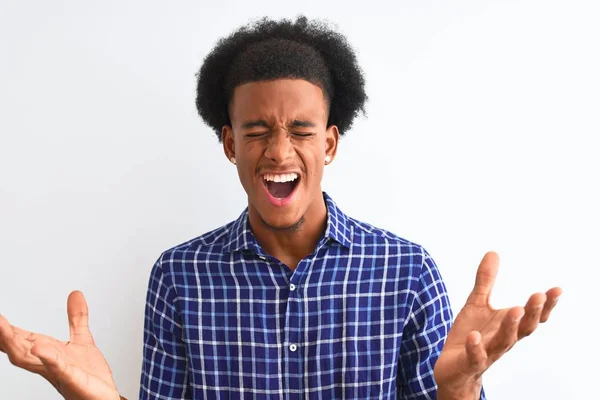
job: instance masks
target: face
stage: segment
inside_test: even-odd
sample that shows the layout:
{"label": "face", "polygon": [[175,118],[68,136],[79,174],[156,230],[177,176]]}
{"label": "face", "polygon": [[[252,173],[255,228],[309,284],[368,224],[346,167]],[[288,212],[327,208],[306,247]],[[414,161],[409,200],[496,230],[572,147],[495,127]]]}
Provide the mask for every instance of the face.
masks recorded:
{"label": "face", "polygon": [[248,196],[250,216],[258,217],[269,226],[276,229],[291,229],[304,219],[323,212],[324,206],[321,185],[326,156],[334,157],[339,136],[336,126],[327,126],[328,116],[328,105],[321,88],[307,81],[296,79],[283,79],[271,81],[253,82],[241,85],[235,89],[229,110],[231,126],[224,126],[222,132],[224,151],[228,159],[235,158],[240,180]]}

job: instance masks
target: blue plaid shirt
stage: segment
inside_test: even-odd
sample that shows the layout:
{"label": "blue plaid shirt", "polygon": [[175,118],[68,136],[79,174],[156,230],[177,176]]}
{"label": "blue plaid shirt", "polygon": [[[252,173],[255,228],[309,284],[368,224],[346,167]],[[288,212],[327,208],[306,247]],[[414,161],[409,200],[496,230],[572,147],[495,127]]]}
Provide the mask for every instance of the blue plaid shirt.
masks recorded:
{"label": "blue plaid shirt", "polygon": [[143,361],[139,399],[436,399],[436,385],[433,378],[433,367],[441,351],[453,318],[445,286],[435,262],[422,247],[385,231],[346,216],[324,192],[328,213],[326,232],[311,255],[302,260],[294,271],[264,252],[249,229],[247,208],[238,219],[220,228],[164,252],[152,269],[146,303]]}

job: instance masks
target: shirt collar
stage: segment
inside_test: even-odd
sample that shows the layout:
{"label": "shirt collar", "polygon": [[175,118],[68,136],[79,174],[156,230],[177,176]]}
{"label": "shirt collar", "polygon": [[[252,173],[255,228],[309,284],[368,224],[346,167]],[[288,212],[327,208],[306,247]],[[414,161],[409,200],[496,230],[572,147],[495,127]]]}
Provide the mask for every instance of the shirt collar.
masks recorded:
{"label": "shirt collar", "polygon": [[[248,250],[260,254],[264,253],[250,229],[248,218],[248,208],[246,208],[238,218],[229,225],[229,229],[224,243],[223,252],[226,253],[243,250]],[[327,225],[326,230],[319,244],[330,239],[335,241],[348,248],[351,246],[351,231],[348,217],[342,212],[330,196],[325,192],[322,193],[327,207]]]}

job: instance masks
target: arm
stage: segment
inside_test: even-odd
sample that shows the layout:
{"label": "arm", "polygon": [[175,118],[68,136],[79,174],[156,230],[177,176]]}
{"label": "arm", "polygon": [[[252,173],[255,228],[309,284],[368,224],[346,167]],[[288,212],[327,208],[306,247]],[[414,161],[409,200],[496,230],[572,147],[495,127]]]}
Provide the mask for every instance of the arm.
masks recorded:
{"label": "arm", "polygon": [[143,360],[139,400],[170,399],[179,399],[183,400],[192,399],[189,382],[186,349],[183,340],[184,335],[181,317],[176,307],[176,294],[168,272],[163,270],[163,266],[160,259],[153,268],[150,279],[147,296],[145,314]]}
{"label": "arm", "polygon": [[[424,251],[422,268],[419,278],[414,287],[415,296],[410,314],[408,315],[403,334],[399,364],[399,372],[398,383],[399,399],[442,400],[444,395],[443,390],[438,395],[438,390],[434,375],[434,367],[441,353],[447,336],[451,328],[453,316],[447,290],[437,266],[428,253]],[[464,397],[460,400],[486,398],[480,383],[472,388],[473,398]]]}

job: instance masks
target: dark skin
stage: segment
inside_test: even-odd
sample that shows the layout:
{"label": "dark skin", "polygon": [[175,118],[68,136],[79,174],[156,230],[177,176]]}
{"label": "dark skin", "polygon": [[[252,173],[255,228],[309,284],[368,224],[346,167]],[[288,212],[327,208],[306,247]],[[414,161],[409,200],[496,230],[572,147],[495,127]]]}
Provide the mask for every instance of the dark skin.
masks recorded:
{"label": "dark skin", "polygon": [[[250,83],[236,89],[230,110],[232,125],[223,127],[223,147],[227,158],[235,157],[240,180],[248,196],[250,226],[265,251],[294,269],[298,262],[312,253],[325,228],[327,213],[320,186],[326,156],[335,157],[339,135],[336,126],[327,126],[328,103],[319,87],[303,80],[279,80],[270,82]],[[558,287],[532,295],[524,306],[496,309],[489,302],[499,265],[498,254],[491,252],[485,255],[477,271],[475,284],[466,304],[458,314],[434,369],[434,374],[438,387],[437,400],[478,400],[484,372],[522,339],[532,334],[540,324],[547,321],[562,292]],[[0,315],[0,350],[8,355],[12,364],[43,376],[68,400],[119,399],[109,366],[95,344],[88,326],[87,306],[82,293],[75,290],[68,298],[68,316],[72,340],[64,342],[15,327]],[[262,182],[262,173],[267,172],[293,171],[300,176],[299,189],[294,199],[285,206],[273,205],[266,196]]]}
{"label": "dark skin", "polygon": [[[326,156],[335,157],[339,135],[336,125],[328,126],[328,102],[321,89],[312,83],[302,80],[283,79],[274,81],[247,83],[236,88],[229,108],[231,124],[223,127],[222,132],[224,153],[228,159],[235,158],[240,181],[248,196],[250,226],[258,242],[266,252],[278,259],[290,268],[295,269],[299,261],[312,253],[326,226],[327,210],[322,194],[321,183]],[[299,174],[300,180],[292,202],[284,207],[274,206],[268,201],[263,184],[264,172],[274,173],[285,172],[295,172]]]}
{"label": "dark skin", "polygon": [[62,341],[46,335],[31,332],[12,325],[0,314],[0,351],[7,354],[11,363],[20,368],[42,376],[67,400],[116,400],[120,399],[110,368],[104,357],[96,345],[88,324],[88,309],[83,293],[74,290],[69,296],[67,302],[67,311],[70,335],[70,341]]}
{"label": "dark skin", "polygon": [[495,309],[490,303],[491,294],[499,268],[499,256],[494,252],[488,252],[482,260],[477,271],[475,283],[466,303],[457,316],[447,338],[442,352],[434,368],[434,374],[438,387],[437,400],[479,399],[482,383],[482,376],[491,366],[520,341],[529,336],[538,328],[539,324],[547,321],[562,292],[562,288],[554,287],[543,293],[532,294],[524,307],[520,306],[501,309]]}

